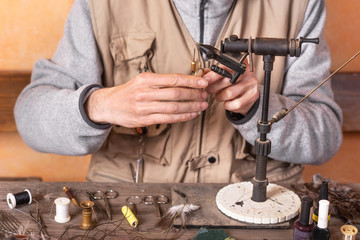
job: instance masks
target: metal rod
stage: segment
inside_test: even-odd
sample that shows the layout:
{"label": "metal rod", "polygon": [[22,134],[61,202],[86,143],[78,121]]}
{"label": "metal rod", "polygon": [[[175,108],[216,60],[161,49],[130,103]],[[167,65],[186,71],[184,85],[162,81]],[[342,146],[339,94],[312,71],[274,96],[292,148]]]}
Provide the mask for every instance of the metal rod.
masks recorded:
{"label": "metal rod", "polygon": [[270,132],[270,129],[264,129],[260,130],[260,126],[268,125],[268,112],[270,93],[271,72],[273,69],[273,64],[275,60],[275,56],[269,55],[263,55],[264,69],[265,73],[264,80],[263,98],[262,107],[262,115],[261,122],[258,123],[258,131],[260,134],[259,142],[257,139],[255,143],[256,161],[256,169],[255,176],[252,180],[253,187],[252,200],[256,202],[262,202],[266,201],[266,190],[268,183],[266,176],[266,172],[268,155],[270,153],[271,145],[270,141],[267,140],[267,133]]}
{"label": "metal rod", "polygon": [[283,117],[284,117],[291,111],[296,107],[308,97],[314,92],[321,86],[330,79],[330,78],[344,67],[356,57],[360,54],[360,51],[359,51],[354,55],[337,69],[332,73],[318,85],[311,91],[306,95],[297,103],[287,111]]}

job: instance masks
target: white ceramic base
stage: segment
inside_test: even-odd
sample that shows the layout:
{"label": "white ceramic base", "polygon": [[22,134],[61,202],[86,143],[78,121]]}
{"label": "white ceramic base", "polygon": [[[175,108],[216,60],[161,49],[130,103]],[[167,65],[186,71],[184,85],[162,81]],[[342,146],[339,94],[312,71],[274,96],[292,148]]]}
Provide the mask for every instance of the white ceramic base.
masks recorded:
{"label": "white ceramic base", "polygon": [[217,206],[222,213],[232,218],[243,222],[259,224],[273,224],[287,221],[297,216],[301,205],[301,200],[295,193],[288,189],[278,185],[270,183],[267,187],[267,200],[264,202],[256,202],[251,200],[253,188],[253,184],[250,182],[242,182],[228,185],[223,188],[217,193],[216,200]]}

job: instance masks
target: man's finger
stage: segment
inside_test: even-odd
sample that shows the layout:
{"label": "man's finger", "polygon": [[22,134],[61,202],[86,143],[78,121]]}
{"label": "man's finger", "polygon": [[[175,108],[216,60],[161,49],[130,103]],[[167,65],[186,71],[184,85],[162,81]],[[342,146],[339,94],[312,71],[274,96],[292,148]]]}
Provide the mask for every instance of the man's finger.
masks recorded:
{"label": "man's finger", "polygon": [[159,87],[181,87],[194,88],[198,88],[198,89],[207,87],[208,83],[203,77],[196,76],[192,75],[178,74],[164,74],[144,73],[146,74],[141,74],[141,78],[142,84],[147,84],[148,86]]}
{"label": "man's finger", "polygon": [[208,107],[208,103],[204,101],[202,102],[193,102],[189,101],[179,102],[174,101],[170,102],[154,102],[137,107],[136,111],[139,113],[143,115],[156,114],[176,114],[174,115],[185,113],[196,112],[200,112],[204,110]]}
{"label": "man's finger", "polygon": [[139,101],[147,101],[145,102],[154,101],[164,101],[168,100],[175,101],[180,100],[199,101],[203,101],[207,99],[208,95],[206,91],[201,89],[187,88],[179,87],[175,88],[171,88],[165,87],[167,88],[156,88],[158,89],[150,88],[144,89],[144,90],[140,92],[140,91],[136,93],[136,99]]}
{"label": "man's finger", "polygon": [[155,124],[166,124],[180,122],[188,121],[195,118],[195,117],[199,116],[199,112],[191,112],[191,113],[171,114],[153,114],[146,116],[142,122],[141,126],[147,126]]}
{"label": "man's finger", "polygon": [[224,88],[220,91],[216,92],[216,94],[215,99],[220,102],[231,100],[236,98],[239,96],[244,94],[249,90],[253,88],[254,88],[254,84],[252,82],[248,81],[249,82],[243,82],[243,84],[237,84],[231,85],[228,87]]}

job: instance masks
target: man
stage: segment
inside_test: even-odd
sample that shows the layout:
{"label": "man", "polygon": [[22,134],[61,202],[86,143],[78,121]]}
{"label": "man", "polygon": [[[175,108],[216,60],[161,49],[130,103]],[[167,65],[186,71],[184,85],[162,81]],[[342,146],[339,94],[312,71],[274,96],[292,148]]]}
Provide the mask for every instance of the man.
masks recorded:
{"label": "man", "polygon": [[[324,2],[315,0],[303,1],[204,1],[134,1],[112,1],[78,0],[74,4],[66,25],[64,35],[52,60],[40,60],[35,64],[31,82],[20,95],[15,108],[15,114],[18,130],[27,144],[38,151],[70,155],[93,154],[87,177],[88,181],[132,181],[140,173],[139,181],[150,182],[224,182],[248,180],[254,176],[255,163],[251,146],[258,137],[256,122],[261,117],[262,84],[263,78],[262,61],[260,57],[255,58],[256,73],[249,72],[249,67],[233,86],[228,80],[207,69],[204,76],[191,76],[190,61],[205,63],[197,49],[196,41],[212,45],[218,48],[221,40],[233,34],[243,38],[268,37],[279,38],[320,37],[320,45],[309,44],[303,46],[302,55],[298,58],[276,57],[272,74],[269,116],[285,107],[290,108],[328,74],[330,63],[329,53],[322,34],[325,17]],[[270,182],[295,182],[301,180],[302,164],[321,164],[333,156],[341,144],[341,111],[334,101],[330,85],[326,84],[284,119],[274,125],[268,137],[272,142],[272,150],[268,164],[268,177]],[[142,165],[137,165],[137,159],[143,160]]]}

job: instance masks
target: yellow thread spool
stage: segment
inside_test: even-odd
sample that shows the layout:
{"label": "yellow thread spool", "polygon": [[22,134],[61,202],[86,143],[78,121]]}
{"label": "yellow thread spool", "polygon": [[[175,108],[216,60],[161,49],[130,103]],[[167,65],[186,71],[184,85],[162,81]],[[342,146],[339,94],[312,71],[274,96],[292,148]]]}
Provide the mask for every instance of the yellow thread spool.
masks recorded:
{"label": "yellow thread spool", "polygon": [[132,227],[137,227],[138,224],[138,220],[135,216],[131,210],[128,206],[123,206],[122,208],[122,212],[125,217],[129,223]]}
{"label": "yellow thread spool", "polygon": [[356,236],[358,232],[357,228],[351,225],[344,225],[341,227],[341,231],[343,235],[343,240],[355,240],[356,238]]}

